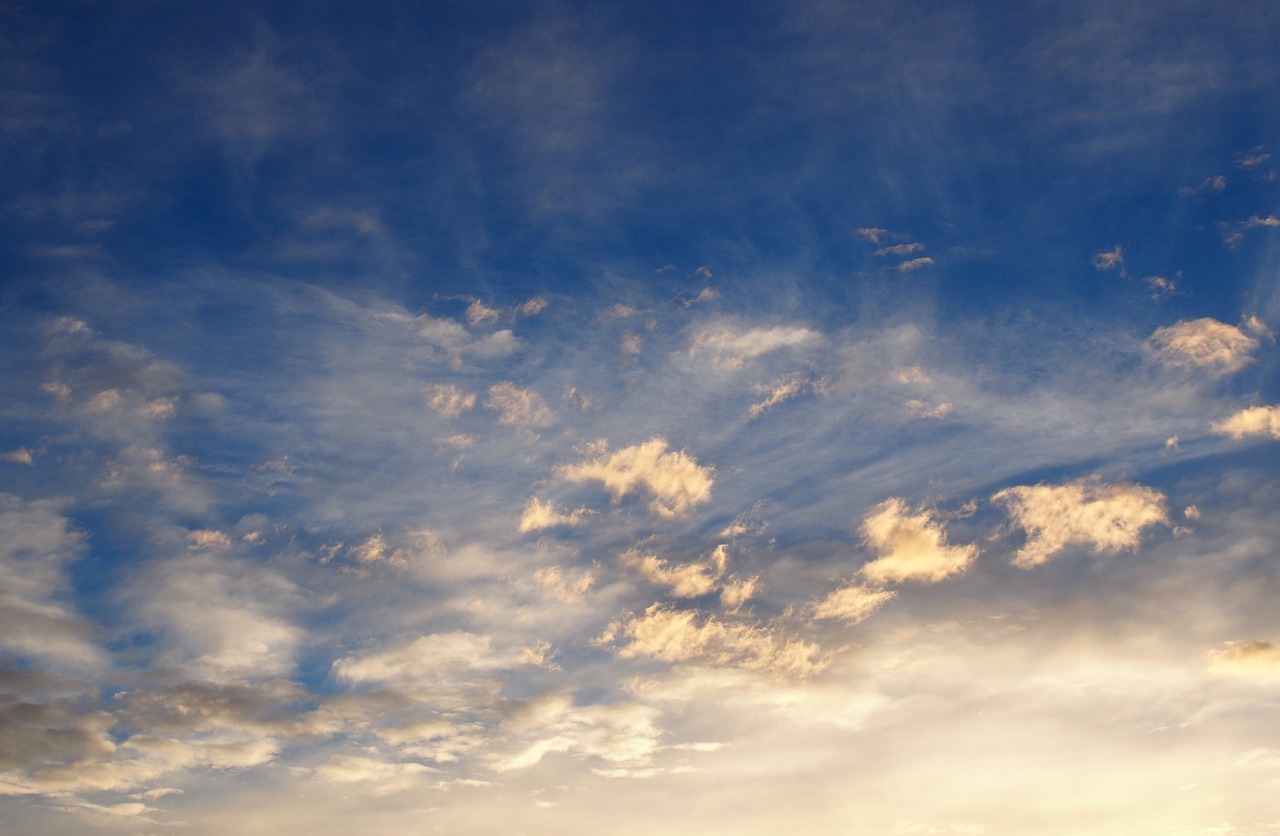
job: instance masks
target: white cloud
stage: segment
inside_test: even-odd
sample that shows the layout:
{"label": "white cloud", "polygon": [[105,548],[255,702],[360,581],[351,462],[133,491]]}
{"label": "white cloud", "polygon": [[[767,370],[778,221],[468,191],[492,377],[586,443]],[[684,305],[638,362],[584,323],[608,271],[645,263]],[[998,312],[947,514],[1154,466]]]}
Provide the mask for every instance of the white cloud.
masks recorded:
{"label": "white cloud", "polygon": [[520,316],[535,316],[541,313],[549,304],[548,300],[542,297],[533,297],[520,304],[516,308],[516,313]]}
{"label": "white cloud", "polygon": [[709,500],[713,483],[712,468],[700,466],[695,458],[682,451],[667,452],[667,442],[659,437],[644,443],[624,448],[610,455],[606,450],[595,460],[562,467],[559,472],[567,480],[577,482],[599,480],[617,501],[635,490],[643,488],[653,495],[652,510],[662,516],[677,516],[685,513],[694,506]]}
{"label": "white cloud", "polygon": [[816,381],[807,375],[800,373],[795,373],[778,378],[768,384],[755,386],[756,395],[766,395],[763,400],[754,404],[748,409],[747,416],[748,420],[755,420],[778,404],[798,397],[806,393],[821,394],[825,388],[825,379]]}
{"label": "white cloud", "polygon": [[1088,546],[1095,553],[1137,549],[1144,529],[1155,524],[1169,524],[1164,494],[1154,489],[1131,484],[1104,484],[1092,478],[1059,486],[1041,485],[1008,488],[993,495],[992,501],[1004,505],[1017,525],[1027,533],[1027,543],[1015,554],[1014,565],[1027,568],[1043,564],[1054,554],[1072,543]]}
{"label": "white cloud", "polygon": [[630,567],[651,584],[667,587],[675,597],[695,597],[705,595],[716,589],[727,565],[726,547],[722,545],[716,549],[708,560],[689,563],[672,565],[666,560],[650,554],[643,554],[635,550],[629,551],[621,557],[623,565]]}
{"label": "white cloud", "polygon": [[799,325],[754,328],[739,332],[728,328],[704,331],[696,337],[690,350],[690,356],[705,352],[711,356],[713,364],[724,370],[736,370],[762,355],[786,348],[795,348],[812,344],[821,340],[821,334]]}
{"label": "white cloud", "polygon": [[499,423],[525,428],[546,426],[552,422],[552,414],[539,394],[530,390],[521,389],[511,382],[503,381],[490,387],[489,396],[484,405],[486,409],[497,412]]}
{"label": "white cloud", "polygon": [[948,546],[944,525],[929,509],[919,508],[913,513],[902,498],[890,498],[876,507],[861,525],[862,541],[880,557],[862,567],[861,572],[870,582],[881,583],[905,580],[935,582],[965,571],[978,555],[977,546]]}
{"label": "white cloud", "polygon": [[521,533],[526,533],[561,526],[570,526],[577,525],[583,518],[592,512],[586,508],[579,508],[567,513],[560,513],[555,510],[554,503],[550,501],[545,502],[533,496],[529,501],[520,519],[517,530]]}
{"label": "white cloud", "polygon": [[1118,267],[1123,269],[1124,259],[1122,247],[1117,244],[1113,250],[1100,252],[1095,255],[1092,262],[1095,268],[1099,270],[1111,270]]}
{"label": "white cloud", "polygon": [[878,256],[897,255],[908,255],[915,252],[923,251],[925,247],[922,243],[916,242],[888,246],[877,250],[873,253]]}
{"label": "white cloud", "polygon": [[1262,217],[1254,215],[1242,223],[1242,226],[1246,228],[1271,227],[1280,227],[1280,219],[1273,215]]}
{"label": "white cloud", "polygon": [[924,267],[936,264],[933,259],[929,257],[920,257],[903,262],[899,264],[897,269],[901,272],[908,272],[920,269]]}
{"label": "white cloud", "polygon": [[453,419],[474,408],[476,401],[476,393],[466,392],[453,384],[437,384],[427,389],[427,405],[444,419]]}
{"label": "white cloud", "polygon": [[473,326],[489,321],[498,319],[500,315],[499,311],[486,305],[478,299],[472,301],[465,311],[465,315],[469,324]]}
{"label": "white cloud", "polygon": [[1205,368],[1216,374],[1226,374],[1239,370],[1253,360],[1251,354],[1258,346],[1258,342],[1237,327],[1209,318],[1200,318],[1158,328],[1149,340],[1161,361],[1172,366]]}
{"label": "white cloud", "polygon": [[555,598],[563,603],[573,603],[581,601],[595,581],[592,572],[580,570],[572,576],[567,576],[563,569],[558,566],[539,568],[534,574],[535,582],[549,591]]}
{"label": "white cloud", "polygon": [[888,232],[886,229],[875,227],[863,227],[856,230],[857,233],[874,244],[879,242],[880,238]]}
{"label": "white cloud", "polygon": [[821,600],[813,604],[813,618],[820,620],[839,620],[856,624],[866,619],[896,596],[896,592],[863,585],[849,585],[834,590]]}
{"label": "white cloud", "polygon": [[494,653],[491,638],[461,631],[424,635],[406,643],[364,655],[343,657],[333,663],[333,671],[339,678],[355,683],[375,683],[406,688],[427,687],[472,671],[493,669],[502,665]]}
{"label": "white cloud", "polygon": [[710,617],[700,621],[696,612],[681,610],[655,603],[639,616],[633,614],[613,622],[597,641],[601,644],[612,644],[620,639],[626,642],[617,650],[621,658],[648,657],[670,662],[701,662],[720,667],[734,667],[800,677],[805,677],[821,672],[829,663],[818,644],[779,636],[764,626],[724,621]]}
{"label": "white cloud", "polygon": [[33,464],[34,459],[32,450],[22,447],[6,453],[1,456],[4,460],[19,464],[29,465]]}
{"label": "white cloud", "polygon": [[1236,441],[1251,436],[1267,436],[1280,441],[1280,405],[1275,406],[1255,406],[1238,411],[1225,420],[1211,424],[1211,429],[1214,433],[1228,436]]}
{"label": "white cloud", "polygon": [[501,732],[512,739],[511,753],[496,758],[494,767],[498,773],[533,767],[549,753],[567,753],[577,758],[601,760],[615,767],[646,767],[661,749],[662,730],[657,726],[658,712],[652,707],[632,702],[622,702],[575,705],[568,695],[551,693],[527,701],[504,722]]}
{"label": "white cloud", "polygon": [[937,404],[933,404],[920,400],[908,400],[905,405],[909,413],[916,417],[927,419],[937,419],[944,418],[952,412],[952,404],[948,402],[941,402]]}

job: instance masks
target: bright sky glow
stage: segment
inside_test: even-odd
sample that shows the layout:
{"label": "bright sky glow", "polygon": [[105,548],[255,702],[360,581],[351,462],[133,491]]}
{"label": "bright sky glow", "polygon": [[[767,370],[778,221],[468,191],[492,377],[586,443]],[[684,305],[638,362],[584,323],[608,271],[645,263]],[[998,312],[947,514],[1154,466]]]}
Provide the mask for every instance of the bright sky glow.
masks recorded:
{"label": "bright sky glow", "polygon": [[170,3],[19,0],[0,9],[0,767],[0,831],[29,834],[987,834],[1280,834],[1280,156],[1280,5],[1271,2],[849,3]]}

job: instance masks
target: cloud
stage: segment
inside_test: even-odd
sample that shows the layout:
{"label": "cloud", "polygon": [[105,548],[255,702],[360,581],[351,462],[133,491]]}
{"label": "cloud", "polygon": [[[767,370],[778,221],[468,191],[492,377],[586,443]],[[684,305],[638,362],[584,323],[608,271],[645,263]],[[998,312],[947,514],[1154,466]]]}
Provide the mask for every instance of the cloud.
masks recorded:
{"label": "cloud", "polygon": [[909,400],[905,404],[909,413],[916,417],[928,419],[937,419],[944,418],[952,412],[952,404],[948,402],[941,402],[933,405],[921,400]]}
{"label": "cloud", "polygon": [[669,517],[682,515],[696,505],[709,500],[713,483],[712,468],[700,466],[696,459],[682,451],[667,452],[667,442],[659,437],[644,443],[624,448],[612,454],[605,450],[597,459],[579,464],[564,466],[559,471],[562,477],[573,482],[600,481],[616,502],[636,489],[643,489],[654,496],[650,508],[659,515]]}
{"label": "cloud", "polygon": [[439,774],[439,770],[416,762],[392,763],[358,756],[335,754],[313,770],[312,775],[323,781],[342,784],[361,783],[373,783],[372,796],[378,797],[423,787],[423,780]]}
{"label": "cloud", "polygon": [[966,570],[978,554],[977,546],[948,546],[944,525],[929,509],[919,508],[912,513],[903,499],[891,498],[876,507],[861,525],[862,541],[880,557],[862,567],[862,575],[874,583],[904,581],[937,582]]}
{"label": "cloud", "polygon": [[34,462],[33,451],[24,447],[0,455],[3,460],[19,464],[30,465]]}
{"label": "cloud", "polygon": [[1240,224],[1245,228],[1274,227],[1280,227],[1280,219],[1273,215],[1270,215],[1264,218],[1255,215]]}
{"label": "cloud", "polygon": [[472,301],[465,311],[465,315],[468,322],[473,327],[488,321],[497,320],[500,316],[499,311],[486,305],[478,299]]}
{"label": "cloud", "polygon": [[755,420],[778,404],[801,396],[806,393],[821,394],[825,389],[826,379],[814,380],[809,376],[801,373],[794,373],[776,379],[768,384],[755,386],[755,394],[767,396],[763,400],[754,404],[747,410],[747,420]]}
{"label": "cloud", "polygon": [[567,576],[562,568],[558,566],[539,568],[534,574],[534,581],[546,589],[558,600],[563,603],[574,603],[581,601],[594,582],[594,577],[590,571],[579,570],[574,577]]}
{"label": "cloud", "polygon": [[727,612],[736,612],[757,593],[760,586],[758,575],[747,578],[732,578],[724,583],[720,598],[721,607]]}
{"label": "cloud", "polygon": [[498,773],[533,767],[549,753],[566,753],[581,759],[598,759],[617,767],[646,767],[661,749],[662,730],[657,726],[658,712],[652,707],[633,702],[598,703],[589,705],[576,705],[568,695],[553,692],[526,701],[502,724],[501,733],[510,737],[514,745],[507,744],[513,751],[495,759],[494,768]]}
{"label": "cloud", "polygon": [[1238,441],[1251,436],[1267,436],[1280,441],[1280,405],[1275,406],[1255,406],[1238,411],[1225,420],[1211,424],[1211,429],[1215,434],[1224,435]]}
{"label": "cloud", "polygon": [[727,546],[719,545],[708,560],[674,565],[654,555],[641,554],[637,549],[626,552],[621,559],[623,565],[630,567],[651,584],[667,587],[675,597],[695,597],[705,595],[715,590],[727,566]]}
{"label": "cloud", "polygon": [[1257,640],[1229,641],[1205,654],[1211,668],[1230,673],[1280,673],[1280,648],[1269,642]]}
{"label": "cloud", "polygon": [[857,233],[874,244],[879,243],[880,239],[883,235],[887,234],[888,230],[877,227],[863,227],[856,230]]}
{"label": "cloud", "polygon": [[526,533],[561,526],[570,526],[577,525],[586,516],[593,512],[586,508],[579,508],[567,513],[556,512],[553,501],[544,502],[533,496],[529,501],[521,517],[517,529],[519,533]]}
{"label": "cloud", "polygon": [[536,392],[518,388],[513,382],[503,381],[490,387],[489,396],[484,405],[486,409],[497,412],[499,423],[524,428],[546,426],[552,422],[552,414],[541,397]]}
{"label": "cloud", "polygon": [[1123,251],[1121,245],[1116,245],[1113,250],[1099,252],[1093,258],[1092,262],[1094,267],[1099,270],[1111,270],[1117,268],[1123,269],[1124,261]]}
{"label": "cloud", "polygon": [[874,255],[880,256],[895,255],[908,255],[915,252],[923,251],[925,248],[924,244],[917,242],[912,242],[888,246],[875,251]]}
{"label": "cloud", "polygon": [[620,640],[624,642],[617,652],[621,658],[647,657],[669,662],[700,662],[723,667],[735,667],[803,678],[821,672],[829,663],[819,645],[794,638],[782,638],[766,627],[719,620],[713,617],[700,620],[696,612],[676,609],[667,605],[654,604],[638,616],[633,614],[613,621],[597,641],[601,644],[613,644]]}
{"label": "cloud", "polygon": [[1209,318],[1181,321],[1173,325],[1159,328],[1150,337],[1149,342],[1162,362],[1175,367],[1194,367],[1205,368],[1218,375],[1238,371],[1253,360],[1251,354],[1258,346],[1258,342],[1237,327]]}
{"label": "cloud", "polygon": [[690,356],[705,352],[711,356],[713,364],[724,370],[736,370],[762,355],[786,348],[795,348],[815,343],[821,339],[821,334],[801,326],[776,326],[747,329],[741,332],[726,328],[704,331],[696,337],[690,350]]}
{"label": "cloud", "polygon": [[517,316],[535,316],[541,313],[549,304],[548,300],[542,297],[533,297],[515,307]]}
{"label": "cloud", "polygon": [[1139,485],[1102,483],[1094,479],[1085,479],[1058,486],[1047,485],[1021,486],[1005,489],[993,495],[992,501],[1005,506],[1016,525],[1027,533],[1027,542],[1015,555],[1013,564],[1026,569],[1042,564],[1059,551],[1073,543],[1087,546],[1095,553],[1111,553],[1138,548],[1144,528],[1156,524],[1168,524],[1164,493]]}
{"label": "cloud", "polygon": [[929,257],[920,257],[903,262],[899,264],[897,269],[901,272],[908,272],[920,269],[924,267],[936,264],[933,259]]}
{"label": "cloud", "polygon": [[466,392],[453,384],[437,384],[427,389],[427,403],[430,408],[446,420],[456,418],[462,414],[474,408],[476,401],[476,393]]}
{"label": "cloud", "polygon": [[[331,665],[336,676],[349,682],[388,685],[412,690],[436,685],[475,671],[491,670],[501,666],[503,662],[495,655],[490,638],[462,631],[424,635],[411,641],[369,654],[342,657]],[[428,696],[430,692],[424,691],[421,695]]]}
{"label": "cloud", "polygon": [[812,617],[819,620],[839,620],[857,624],[864,620],[897,596],[897,592],[863,585],[849,585],[835,590],[813,605]]}

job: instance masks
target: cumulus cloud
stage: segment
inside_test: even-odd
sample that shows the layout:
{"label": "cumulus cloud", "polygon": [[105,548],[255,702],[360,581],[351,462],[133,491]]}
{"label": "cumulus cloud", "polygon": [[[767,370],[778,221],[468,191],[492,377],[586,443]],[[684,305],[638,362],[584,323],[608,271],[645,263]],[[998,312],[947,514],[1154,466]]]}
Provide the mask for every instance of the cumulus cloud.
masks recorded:
{"label": "cumulus cloud", "polygon": [[558,566],[539,568],[534,574],[534,581],[550,592],[552,596],[563,603],[573,603],[581,601],[594,582],[594,576],[590,571],[580,570],[570,575]]}
{"label": "cumulus cloud", "polygon": [[592,512],[586,508],[579,508],[567,513],[556,512],[553,502],[549,501],[544,502],[535,497],[530,499],[522,515],[518,525],[518,532],[525,533],[561,526],[570,526],[577,525],[583,518]]}
{"label": "cumulus cloud", "polygon": [[636,490],[642,489],[654,496],[650,506],[655,513],[668,517],[682,515],[696,505],[708,501],[713,483],[712,468],[700,466],[696,459],[682,451],[667,452],[667,442],[659,437],[644,443],[624,448],[612,454],[605,451],[596,459],[575,465],[564,466],[559,470],[563,477],[573,482],[600,481],[616,501]]}
{"label": "cumulus cloud", "polygon": [[519,388],[513,382],[503,381],[490,387],[489,396],[484,405],[486,409],[497,412],[499,423],[520,427],[536,427],[545,426],[551,423],[552,415],[542,398],[536,392]]}
{"label": "cumulus cloud", "polygon": [[948,546],[944,524],[927,508],[918,508],[913,512],[902,498],[890,498],[876,507],[861,525],[862,541],[880,557],[862,567],[862,575],[876,584],[903,580],[937,582],[966,570],[979,554],[976,545]]}
{"label": "cumulus cloud", "polygon": [[474,408],[476,401],[476,393],[466,392],[453,384],[438,384],[428,388],[427,393],[427,405],[444,419],[453,419]]}
{"label": "cumulus cloud", "polygon": [[760,356],[785,348],[795,348],[812,344],[822,340],[819,333],[801,326],[774,326],[748,329],[742,332],[727,328],[704,331],[696,337],[690,350],[691,355],[707,353],[715,366],[724,370],[737,370]]}
{"label": "cumulus cloud", "polygon": [[856,624],[866,619],[896,596],[896,592],[863,585],[850,585],[836,589],[813,605],[813,618],[820,620],[839,620]]}
{"label": "cumulus cloud", "polygon": [[920,269],[935,264],[934,260],[929,257],[920,257],[903,262],[899,264],[897,269],[901,272],[908,272]]}
{"label": "cumulus cloud", "polygon": [[1244,333],[1240,328],[1209,318],[1200,318],[1158,328],[1148,341],[1161,361],[1170,366],[1204,368],[1215,374],[1225,374],[1237,371],[1253,360],[1251,354],[1258,346],[1257,340]]}
{"label": "cumulus cloud", "polygon": [[667,587],[675,597],[695,597],[707,594],[715,590],[727,566],[727,547],[720,544],[707,560],[681,564],[673,564],[652,554],[643,554],[635,549],[622,555],[621,562],[635,571],[645,580],[654,585]]}
{"label": "cumulus cloud", "polygon": [[747,416],[748,420],[755,420],[778,404],[798,397],[806,393],[821,394],[825,387],[825,379],[815,381],[810,376],[800,373],[782,376],[768,384],[755,386],[756,395],[765,395],[764,399],[754,404],[748,409]]}
{"label": "cumulus cloud", "polygon": [[1111,553],[1138,548],[1144,528],[1157,524],[1169,524],[1164,494],[1154,489],[1134,484],[1104,484],[1092,478],[1057,486],[1049,485],[1021,486],[1005,489],[993,495],[992,501],[1005,506],[1016,525],[1027,533],[1027,543],[1015,554],[1014,565],[1027,568],[1042,564],[1057,552],[1073,543],[1086,546],[1095,553]]}
{"label": "cumulus cloud", "polygon": [[617,652],[621,658],[647,657],[669,662],[702,662],[710,665],[763,671],[779,675],[805,677],[821,672],[830,664],[819,645],[799,639],[781,637],[765,626],[723,621],[712,617],[700,620],[697,613],[655,603],[642,613],[614,620],[597,641],[602,645],[623,641]]}
{"label": "cumulus cloud", "polygon": [[1238,411],[1223,421],[1212,423],[1211,428],[1212,432],[1238,440],[1253,436],[1270,437],[1280,441],[1280,405],[1275,406],[1255,406]]}

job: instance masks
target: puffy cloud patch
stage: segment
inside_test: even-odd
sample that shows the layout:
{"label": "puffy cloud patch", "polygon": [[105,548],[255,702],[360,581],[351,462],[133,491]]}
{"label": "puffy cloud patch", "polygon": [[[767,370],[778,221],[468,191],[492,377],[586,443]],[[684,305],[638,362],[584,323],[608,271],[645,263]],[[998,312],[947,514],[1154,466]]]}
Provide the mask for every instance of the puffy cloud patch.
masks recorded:
{"label": "puffy cloud patch", "polygon": [[555,510],[554,503],[550,501],[545,502],[533,496],[525,508],[518,525],[518,532],[527,533],[555,527],[576,525],[586,516],[593,512],[586,508],[579,508],[567,513],[562,513]]}
{"label": "puffy cloud patch", "polygon": [[427,392],[427,405],[444,419],[453,419],[474,408],[476,401],[476,395],[470,392],[466,392],[453,384],[439,384],[429,388]]}
{"label": "puffy cloud patch", "polygon": [[654,496],[650,507],[654,512],[667,517],[678,516],[709,499],[713,483],[712,468],[700,466],[696,459],[682,451],[667,452],[667,441],[659,437],[644,443],[624,448],[612,454],[606,451],[594,460],[563,467],[559,470],[563,477],[573,482],[600,481],[616,501],[636,490],[643,489]]}
{"label": "puffy cloud patch", "polygon": [[520,427],[536,427],[545,426],[551,423],[552,415],[542,398],[536,392],[519,388],[513,382],[503,381],[490,387],[489,396],[485,403],[485,408],[498,413],[498,423]]}
{"label": "puffy cloud patch", "polygon": [[924,244],[917,242],[912,242],[888,246],[877,250],[874,254],[878,256],[897,255],[908,255],[915,252],[923,251],[925,248]]}
{"label": "puffy cloud patch", "polygon": [[813,605],[813,618],[820,620],[838,620],[856,624],[866,619],[896,596],[896,592],[863,585],[849,585],[835,590]]}
{"label": "puffy cloud patch", "polygon": [[1210,318],[1200,318],[1158,328],[1148,340],[1159,359],[1169,366],[1205,368],[1215,374],[1226,374],[1237,371],[1253,360],[1252,353],[1258,346],[1258,342],[1239,328]]}
{"label": "puffy cloud patch", "polygon": [[707,594],[715,590],[727,566],[727,549],[721,544],[706,561],[673,565],[655,555],[646,555],[634,550],[622,555],[622,563],[634,570],[649,583],[669,588],[673,596],[680,597],[695,597]]}
{"label": "puffy cloud patch", "polygon": [[805,677],[821,672],[829,663],[818,644],[794,638],[783,638],[764,626],[724,621],[711,617],[701,620],[696,612],[681,610],[662,604],[653,604],[641,614],[614,620],[596,642],[603,644],[623,642],[617,651],[621,658],[647,657],[669,662],[701,662],[716,666],[763,671],[779,675]]}
{"label": "puffy cloud patch", "polygon": [[1223,421],[1212,423],[1211,428],[1214,433],[1227,436],[1237,441],[1252,436],[1270,437],[1280,441],[1280,405],[1276,406],[1257,406],[1238,411]]}
{"label": "puffy cloud patch", "polygon": [[785,348],[795,348],[815,343],[821,339],[820,333],[801,326],[774,326],[737,331],[727,328],[704,331],[696,337],[690,350],[691,355],[706,353],[711,357],[714,365],[722,370],[737,370],[758,357]]}
{"label": "puffy cloud patch", "polygon": [[977,546],[948,546],[944,525],[929,509],[919,508],[912,512],[902,498],[890,498],[876,507],[860,526],[864,543],[879,555],[877,559],[863,566],[860,573],[874,583],[909,581],[937,582],[966,570],[978,554]]}
{"label": "puffy cloud patch", "polygon": [[908,400],[905,405],[909,413],[915,417],[929,419],[937,419],[944,418],[952,412],[952,404],[948,402],[933,404],[920,400]]}
{"label": "puffy cloud patch", "polygon": [[561,567],[557,566],[540,568],[534,574],[534,581],[539,585],[548,590],[552,596],[563,603],[574,603],[581,600],[594,582],[594,575],[588,571],[580,571],[572,575],[567,575]]}
{"label": "puffy cloud patch", "polygon": [[1096,553],[1137,549],[1144,529],[1155,524],[1169,524],[1164,494],[1154,489],[1134,484],[1104,484],[1094,479],[1086,479],[1058,486],[1049,485],[1021,486],[1005,489],[993,495],[992,501],[1005,506],[1016,525],[1027,533],[1027,543],[1015,554],[1014,565],[1027,568],[1042,564],[1058,551],[1073,543],[1084,545]]}

